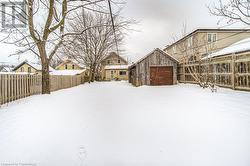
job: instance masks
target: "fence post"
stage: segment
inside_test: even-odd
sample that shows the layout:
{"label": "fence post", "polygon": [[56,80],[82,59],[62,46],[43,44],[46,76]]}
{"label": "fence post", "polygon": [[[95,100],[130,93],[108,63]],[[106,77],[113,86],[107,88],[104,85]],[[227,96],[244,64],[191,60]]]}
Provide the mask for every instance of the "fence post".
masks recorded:
{"label": "fence post", "polygon": [[186,82],[186,75],[185,64],[183,64],[183,80],[185,84]]}
{"label": "fence post", "polygon": [[235,90],[235,54],[232,55],[231,69],[231,75],[232,85],[232,89]]}
{"label": "fence post", "polygon": [[1,74],[0,77],[0,108],[3,103],[3,81],[2,83],[3,79]]}

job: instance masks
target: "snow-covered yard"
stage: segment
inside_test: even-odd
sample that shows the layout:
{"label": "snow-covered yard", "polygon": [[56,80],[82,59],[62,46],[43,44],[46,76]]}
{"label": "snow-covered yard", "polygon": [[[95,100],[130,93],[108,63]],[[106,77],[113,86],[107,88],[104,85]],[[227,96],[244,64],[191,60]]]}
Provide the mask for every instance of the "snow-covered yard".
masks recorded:
{"label": "snow-covered yard", "polygon": [[164,87],[145,87],[135,88],[125,82],[107,82],[103,83],[86,84],[73,88],[55,92],[50,95],[34,96],[18,101],[0,109],[0,165],[9,164],[27,164],[41,166],[146,166],[250,166],[250,92],[238,92],[226,89],[221,89],[216,93],[212,93],[208,90],[204,90],[194,85],[180,85]]}

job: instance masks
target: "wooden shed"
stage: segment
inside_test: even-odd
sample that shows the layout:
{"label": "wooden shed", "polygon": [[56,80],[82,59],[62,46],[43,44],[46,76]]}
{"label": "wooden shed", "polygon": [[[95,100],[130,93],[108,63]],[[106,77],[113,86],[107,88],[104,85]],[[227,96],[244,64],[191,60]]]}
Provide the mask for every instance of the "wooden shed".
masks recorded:
{"label": "wooden shed", "polygon": [[137,62],[129,67],[129,82],[136,86],[147,85],[157,86],[160,85],[172,85],[177,84],[177,69],[178,61],[158,48],[153,51]]}

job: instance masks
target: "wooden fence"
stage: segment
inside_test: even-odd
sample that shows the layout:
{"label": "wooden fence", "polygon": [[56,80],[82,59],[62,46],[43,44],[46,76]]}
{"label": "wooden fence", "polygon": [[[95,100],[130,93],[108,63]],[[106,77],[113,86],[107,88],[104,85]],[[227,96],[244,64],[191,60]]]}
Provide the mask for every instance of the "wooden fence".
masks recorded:
{"label": "wooden fence", "polygon": [[[42,90],[42,79],[41,75],[29,75],[9,74],[0,74],[0,105],[8,103],[29,96],[37,94],[41,94]],[[50,76],[51,90],[51,91],[55,91],[72,87],[77,86],[84,83],[86,81],[85,80],[84,76],[80,75],[72,76],[58,76],[52,75],[54,76]]]}
{"label": "wooden fence", "polygon": [[[194,79],[190,73],[190,69],[195,72],[196,75],[202,75],[207,74],[207,75],[211,81],[212,80],[217,86],[225,87],[238,90],[245,90],[250,91],[250,54],[249,52],[247,53],[243,53],[236,55],[220,57],[214,58],[208,62],[201,63],[183,64],[179,65],[178,70],[178,81],[182,83],[196,83]],[[206,68],[206,73],[204,73],[204,68]]]}

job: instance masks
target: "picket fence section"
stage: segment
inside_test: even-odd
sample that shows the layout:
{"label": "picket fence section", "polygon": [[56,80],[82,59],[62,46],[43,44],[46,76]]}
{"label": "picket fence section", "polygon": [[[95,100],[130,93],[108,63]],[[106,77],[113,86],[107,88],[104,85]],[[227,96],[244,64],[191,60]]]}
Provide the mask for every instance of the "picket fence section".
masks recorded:
{"label": "picket fence section", "polygon": [[[19,99],[27,97],[32,95],[41,94],[42,90],[42,76],[40,75],[34,75],[8,74],[0,74],[0,105],[2,105]],[[57,91],[57,90],[69,88],[82,84],[86,81],[85,80],[84,76],[80,75],[70,76],[60,76],[52,75],[51,77],[50,75],[51,91]]]}

